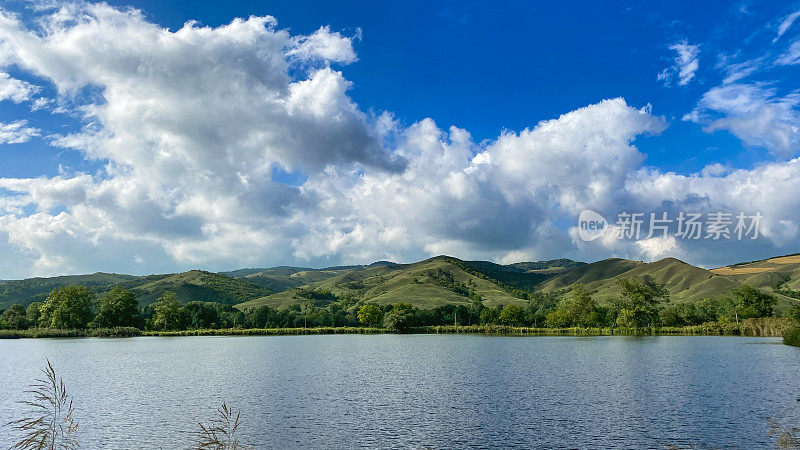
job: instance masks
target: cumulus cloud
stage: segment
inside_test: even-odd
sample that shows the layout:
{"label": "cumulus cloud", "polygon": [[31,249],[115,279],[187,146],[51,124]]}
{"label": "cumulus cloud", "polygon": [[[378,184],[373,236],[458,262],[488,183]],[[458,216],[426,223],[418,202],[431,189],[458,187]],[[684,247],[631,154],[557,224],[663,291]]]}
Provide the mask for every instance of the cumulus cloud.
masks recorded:
{"label": "cumulus cloud", "polygon": [[[582,209],[595,209],[609,217],[623,208],[651,211],[668,208],[759,208],[771,216],[765,236],[778,249],[797,238],[797,201],[792,195],[800,171],[797,159],[739,172],[712,167],[689,177],[644,167],[645,157],[634,145],[639,136],[660,133],[667,124],[648,107],[633,107],[621,98],[604,100],[519,131],[507,131],[492,140],[476,143],[465,129],[441,126],[426,118],[405,127],[388,113],[367,115],[348,95],[351,84],[332,64],[355,62],[352,39],[324,27],[307,36],[293,36],[270,17],[253,17],[217,27],[202,27],[190,22],[174,32],[147,21],[141,12],[100,5],[68,5],[41,17],[33,29],[9,12],[0,12],[0,67],[13,65],[53,85],[60,105],[79,117],[83,128],[69,135],[48,134],[48,143],[104,164],[95,173],[64,173],[54,177],[0,179],[0,253],[17,262],[5,276],[107,270],[136,272],[176,270],[196,266],[212,269],[291,263],[314,265],[365,262],[381,259],[408,261],[440,253],[502,261],[562,256],[584,259],[614,255],[641,258],[683,255],[695,262],[719,261],[719,249],[667,239],[631,243],[612,239],[583,244],[565,224],[573,223]],[[699,105],[695,116],[711,127],[730,127],[750,139],[769,128],[717,122],[713,113],[731,114],[747,108],[717,92]],[[293,186],[272,178],[277,171],[300,172],[304,181]],[[752,94],[745,98],[786,114],[774,104],[790,100]],[[785,129],[766,141],[780,150],[795,141]],[[697,68],[690,65],[678,80],[690,80]]]}
{"label": "cumulus cloud", "polygon": [[704,94],[696,108],[684,117],[685,120],[703,124],[706,131],[727,130],[743,141],[746,145],[762,147],[780,157],[791,157],[796,155],[800,149],[800,113],[797,108],[800,103],[800,93],[794,92],[781,97],[777,95],[777,90],[762,83],[743,84],[732,83],[713,88]]}
{"label": "cumulus cloud", "polygon": [[[292,39],[294,47],[287,52],[288,56],[293,56],[305,61],[311,61],[320,60],[343,63],[351,63],[357,61],[357,57],[353,47],[353,39],[343,36],[337,32],[331,32],[330,27],[326,26],[320,28],[312,34],[307,36],[299,36]],[[360,39],[361,33],[360,28],[355,36]]]}
{"label": "cumulus cloud", "polygon": [[0,101],[10,100],[16,103],[20,103],[30,99],[31,95],[38,92],[39,88],[27,82],[10,77],[9,73],[0,72]]}
{"label": "cumulus cloud", "polygon": [[675,51],[674,65],[661,71],[657,78],[665,83],[668,87],[676,76],[680,86],[685,86],[694,78],[695,74],[699,67],[699,45],[688,44],[686,40],[673,44],[668,49]]}

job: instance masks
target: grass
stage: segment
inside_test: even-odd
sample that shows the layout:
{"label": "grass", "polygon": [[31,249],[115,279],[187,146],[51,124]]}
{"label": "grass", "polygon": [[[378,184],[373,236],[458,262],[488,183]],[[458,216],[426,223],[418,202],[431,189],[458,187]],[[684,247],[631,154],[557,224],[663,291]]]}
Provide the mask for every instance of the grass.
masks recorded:
{"label": "grass", "polygon": [[385,333],[385,330],[381,328],[359,327],[318,327],[314,328],[272,328],[250,329],[204,329],[190,330],[168,331],[145,331],[142,335],[149,336],[243,336],[274,335],[312,335],[335,334],[376,334]]}
{"label": "grass", "polygon": [[605,327],[583,328],[579,327],[563,328],[548,328],[518,327],[497,325],[445,326],[418,327],[411,330],[417,333],[458,334],[467,333],[490,334],[543,336],[599,336],[622,335],[674,335],[747,336],[780,337],[787,330],[797,325],[795,321],[789,319],[775,318],[764,318],[762,319],[745,319],[738,324],[732,323],[709,322],[701,325],[678,327],[633,328]]}
{"label": "grass", "polygon": [[63,338],[86,337],[132,337],[141,335],[142,331],[133,327],[117,327],[113,328],[81,329],[71,329],[35,328],[24,330],[0,330],[0,339],[39,338]]}
{"label": "grass", "polygon": [[[739,322],[711,322],[700,325],[677,327],[632,328],[606,327],[584,328],[578,327],[564,328],[520,327],[499,325],[439,326],[413,327],[408,332],[418,334],[478,334],[578,336],[631,335],[711,335],[783,337],[786,344],[800,346],[800,328],[796,320],[783,318],[760,318],[758,319],[745,319]],[[0,330],[0,338],[53,338],[100,337],[169,336],[260,336],[350,334],[377,334],[388,333],[386,329],[373,327],[325,327],[303,328],[249,328],[203,329],[168,331],[143,331],[129,327],[79,330],[64,330],[41,328],[25,330]]]}
{"label": "grass", "polygon": [[17,402],[26,409],[25,417],[9,422],[8,425],[17,430],[22,436],[21,440],[12,445],[11,450],[48,449],[70,450],[79,448],[78,442],[75,437],[78,426],[73,417],[73,405],[64,385],[63,380],[57,377],[52,365],[47,359],[47,367],[42,371],[46,377],[37,379],[26,392],[31,396],[30,400]]}

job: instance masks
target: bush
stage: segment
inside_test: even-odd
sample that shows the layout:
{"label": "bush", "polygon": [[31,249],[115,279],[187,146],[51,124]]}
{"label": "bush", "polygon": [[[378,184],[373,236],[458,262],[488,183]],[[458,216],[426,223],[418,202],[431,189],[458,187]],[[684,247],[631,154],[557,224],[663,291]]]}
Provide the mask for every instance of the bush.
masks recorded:
{"label": "bush", "polygon": [[800,326],[792,329],[788,330],[783,333],[783,340],[785,344],[800,347]]}

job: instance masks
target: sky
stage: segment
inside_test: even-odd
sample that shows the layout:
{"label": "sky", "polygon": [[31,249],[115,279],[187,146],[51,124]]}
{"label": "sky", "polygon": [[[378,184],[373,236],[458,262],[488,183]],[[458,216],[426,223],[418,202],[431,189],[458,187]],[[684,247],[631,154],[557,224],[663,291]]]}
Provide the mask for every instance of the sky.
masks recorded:
{"label": "sky", "polygon": [[[403,2],[135,1],[107,3],[9,0],[0,5],[0,279],[107,271],[136,274],[289,265],[316,267],[387,260],[409,262],[440,254],[505,263],[566,257],[587,262],[615,256],[647,261],[673,256],[709,268],[800,251],[800,2],[548,2]],[[580,232],[582,211],[594,211],[609,231],[588,238]],[[695,214],[705,227],[697,238],[688,238],[679,218]],[[664,232],[652,232],[653,217],[670,218]],[[636,213],[645,219],[641,236],[631,232]],[[714,220],[729,233],[709,232]]]}

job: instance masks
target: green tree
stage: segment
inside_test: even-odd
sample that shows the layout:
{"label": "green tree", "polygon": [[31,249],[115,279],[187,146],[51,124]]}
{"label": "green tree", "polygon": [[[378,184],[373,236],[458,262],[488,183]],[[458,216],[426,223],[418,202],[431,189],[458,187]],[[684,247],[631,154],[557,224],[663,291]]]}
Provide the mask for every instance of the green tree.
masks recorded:
{"label": "green tree", "polygon": [[15,330],[26,329],[28,326],[28,321],[25,313],[25,309],[22,305],[16,304],[11,306],[0,315],[0,329],[10,329]]}
{"label": "green tree", "polygon": [[379,306],[374,304],[364,304],[358,311],[357,315],[359,322],[368,326],[379,326],[383,319],[383,313]]}
{"label": "green tree", "polygon": [[796,304],[791,307],[791,309],[787,312],[788,317],[792,318],[798,321],[800,321],[800,304]]}
{"label": "green tree", "polygon": [[498,317],[498,321],[502,324],[512,326],[520,326],[524,324],[525,315],[525,311],[522,307],[515,305],[505,305],[501,311]]}
{"label": "green tree", "polygon": [[773,315],[773,307],[777,301],[773,296],[763,292],[749,285],[743,285],[729,292],[734,308],[733,313],[737,321],[741,318],[749,318],[768,317]]}
{"label": "green tree", "polygon": [[156,303],[154,307],[154,313],[151,320],[151,328],[157,330],[176,330],[185,329],[189,321],[189,316],[186,310],[178,300],[176,294],[171,291],[166,291],[163,295]]}
{"label": "green tree", "polygon": [[545,323],[547,327],[552,328],[567,328],[573,326],[573,322],[572,318],[569,314],[565,309],[559,309],[550,312],[546,316]]}
{"label": "green tree", "polygon": [[44,303],[36,301],[38,302],[33,302],[27,307],[26,312],[26,317],[28,321],[31,326],[36,326],[39,322],[41,314],[41,308]]}
{"label": "green tree", "polygon": [[622,302],[623,308],[620,312],[617,320],[619,326],[644,327],[653,326],[657,323],[658,317],[658,304],[669,299],[669,293],[664,286],[657,283],[649,276],[645,276],[641,280],[634,278],[628,279],[620,278],[618,281],[622,291]]}
{"label": "green tree", "polygon": [[40,326],[63,329],[86,328],[93,317],[93,308],[95,301],[95,294],[85,286],[73,285],[54,290],[48,296],[40,311],[41,316],[39,320]]}
{"label": "green tree", "polygon": [[385,329],[395,332],[402,332],[407,331],[410,327],[414,325],[415,317],[413,306],[407,303],[399,303],[394,305],[390,311],[385,316],[383,321]]}
{"label": "green tree", "polygon": [[99,312],[93,323],[99,327],[111,327],[122,326],[137,327],[141,326],[141,317],[138,308],[138,301],[135,296],[131,291],[119,287],[115,287],[110,291],[101,296],[99,302]]}
{"label": "green tree", "polygon": [[597,306],[592,297],[592,293],[584,287],[584,285],[579,283],[573,289],[564,309],[566,313],[570,318],[571,322],[580,327],[588,327],[594,325],[598,322]]}

